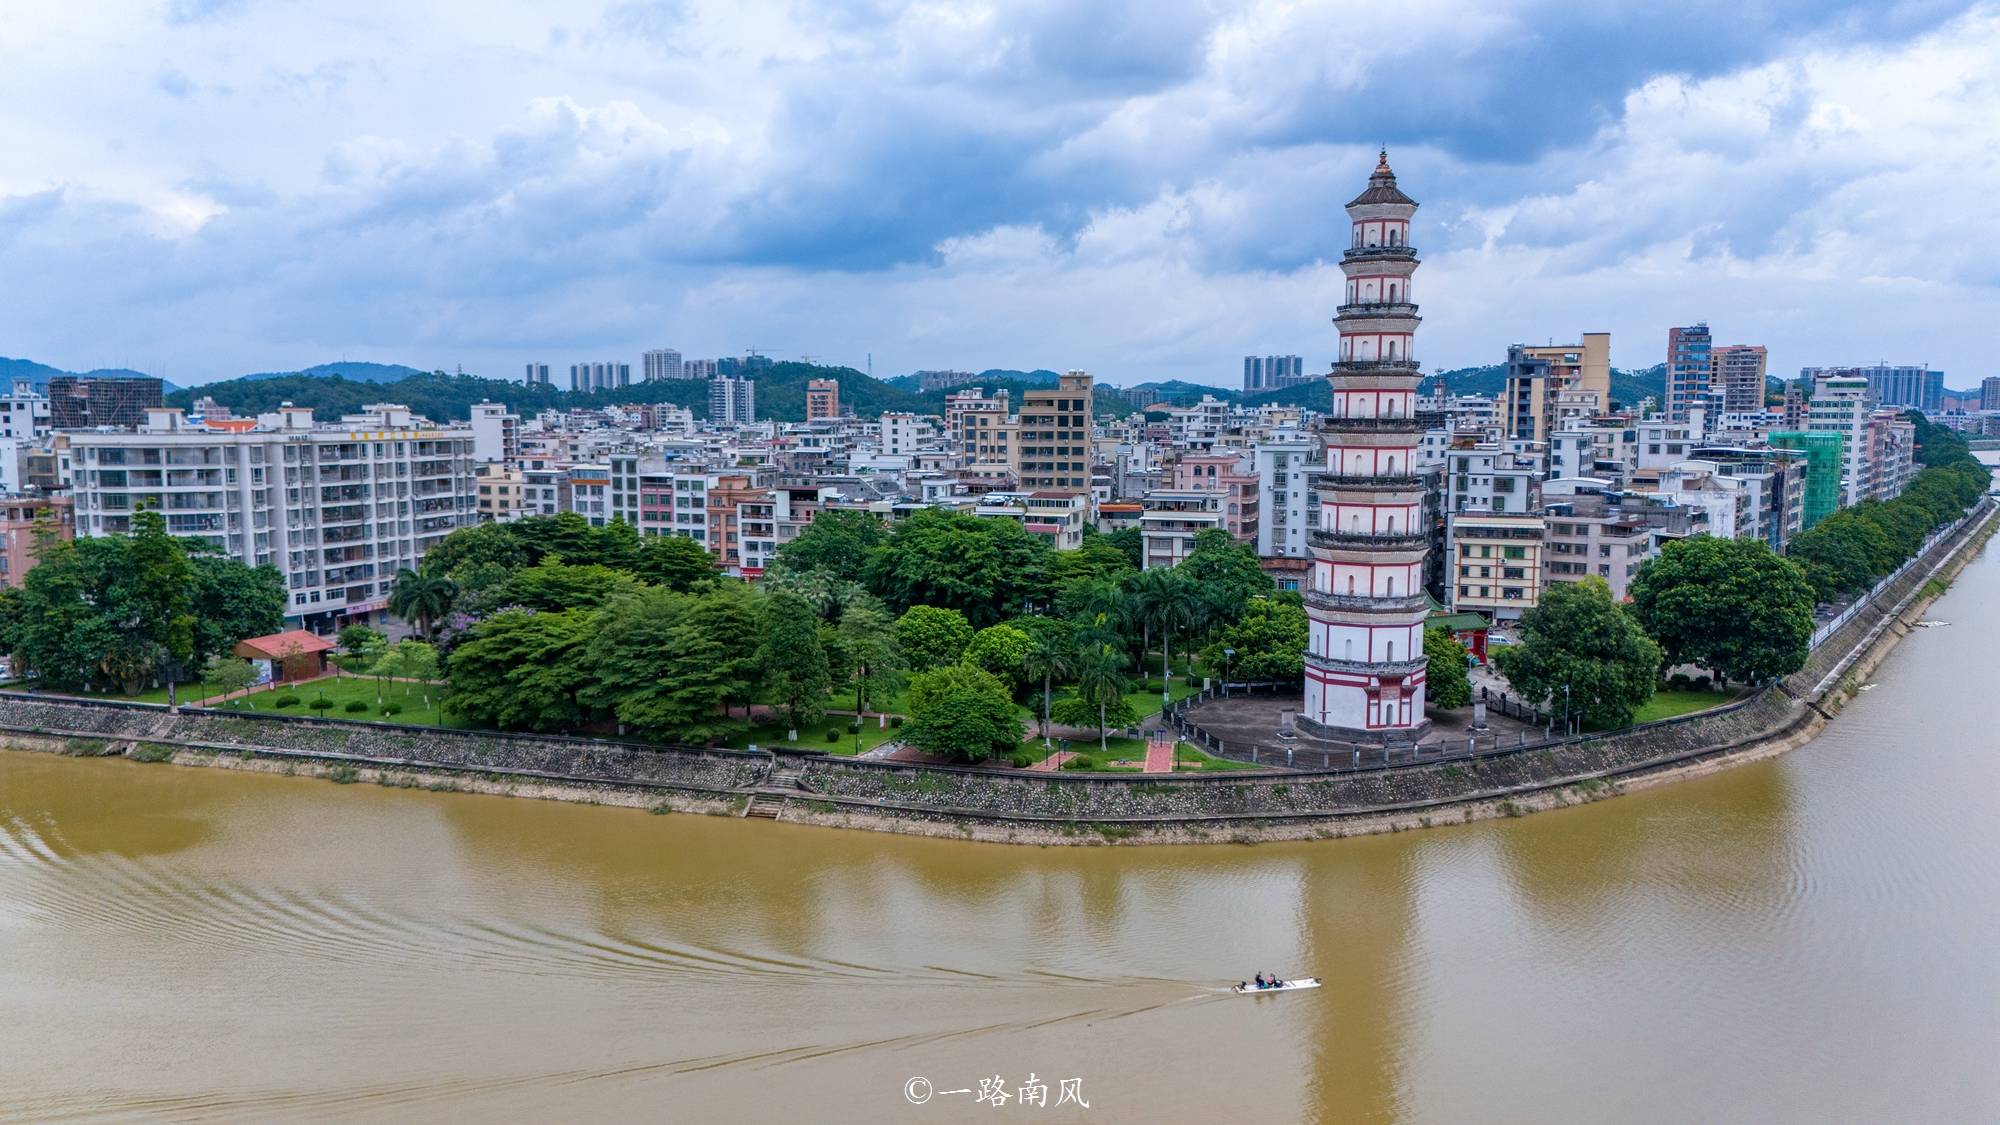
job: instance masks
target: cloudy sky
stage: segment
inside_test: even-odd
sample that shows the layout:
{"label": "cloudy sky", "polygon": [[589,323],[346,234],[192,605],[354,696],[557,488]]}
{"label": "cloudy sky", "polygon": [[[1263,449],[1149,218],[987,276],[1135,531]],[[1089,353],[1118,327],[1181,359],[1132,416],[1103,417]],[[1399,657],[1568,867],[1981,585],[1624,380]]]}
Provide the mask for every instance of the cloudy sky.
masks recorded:
{"label": "cloudy sky", "polygon": [[1703,0],[1580,5],[1561,0],[959,2],[374,0],[0,0],[0,353],[72,368],[132,365],[184,383],[347,357],[518,376],[523,362],[628,358],[653,345],[705,356],[758,348],[899,374],[923,367],[1081,367],[1117,383],[1172,377],[1231,384],[1246,353],[1299,352],[1316,368],[1332,356],[1344,214],[1384,144],[1418,212],[1420,356],[1430,368],[1496,361],[1507,344],[1609,329],[1619,367],[1658,362],[1668,325],[1706,319],[1720,341],[1768,344],[1775,373],[1832,362],[1931,362],[1962,387],[1994,372],[2000,294],[2000,5]]}

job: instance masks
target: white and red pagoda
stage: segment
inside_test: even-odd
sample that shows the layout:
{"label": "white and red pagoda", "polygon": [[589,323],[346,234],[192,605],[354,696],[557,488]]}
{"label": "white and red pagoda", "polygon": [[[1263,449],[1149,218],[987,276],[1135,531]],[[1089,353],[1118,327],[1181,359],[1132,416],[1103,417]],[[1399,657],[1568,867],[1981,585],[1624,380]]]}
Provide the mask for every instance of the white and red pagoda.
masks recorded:
{"label": "white and red pagoda", "polygon": [[1330,376],[1331,410],[1321,427],[1327,471],[1315,484],[1319,528],[1308,537],[1313,564],[1305,600],[1310,625],[1299,725],[1309,734],[1352,740],[1398,740],[1419,734],[1425,726],[1424,622],[1429,608],[1422,583],[1428,540],[1423,523],[1424,488],[1415,464],[1423,429],[1415,417],[1420,372],[1411,348],[1418,319],[1410,285],[1418,260],[1409,243],[1409,222],[1418,205],[1399,189],[1384,152],[1365,190],[1345,207],[1352,221],[1352,244],[1341,260],[1347,290],[1334,320],[1340,336],[1340,352]]}

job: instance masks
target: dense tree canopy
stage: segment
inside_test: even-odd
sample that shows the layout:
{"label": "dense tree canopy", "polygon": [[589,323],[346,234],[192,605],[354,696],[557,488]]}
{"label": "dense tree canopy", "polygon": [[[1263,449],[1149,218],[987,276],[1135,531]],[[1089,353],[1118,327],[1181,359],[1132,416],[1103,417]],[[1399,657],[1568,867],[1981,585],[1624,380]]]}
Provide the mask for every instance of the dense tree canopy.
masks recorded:
{"label": "dense tree canopy", "polygon": [[[1241,614],[1225,622],[1199,656],[1204,668],[1238,681],[1291,683],[1303,674],[1303,653],[1307,645],[1308,621],[1299,594],[1288,591],[1251,599]],[[1225,655],[1225,650],[1233,650],[1233,655]]]}
{"label": "dense tree canopy", "polygon": [[444,699],[445,710],[476,724],[511,729],[556,732],[574,731],[584,724],[590,712],[581,697],[594,684],[597,671],[588,658],[594,615],[585,609],[546,613],[523,609],[504,610],[477,624],[448,661],[449,686]]}
{"label": "dense tree canopy", "polygon": [[847,508],[820,512],[805,530],[779,548],[776,558],[780,568],[789,571],[820,571],[847,578],[859,577],[873,551],[885,541],[887,534],[879,519],[872,513]]}
{"label": "dense tree canopy", "polygon": [[1427,705],[1447,711],[1469,705],[1472,696],[1468,672],[1468,650],[1446,628],[1426,628],[1424,644]]}
{"label": "dense tree canopy", "polygon": [[915,747],[957,760],[972,762],[1017,751],[1023,736],[1022,724],[1006,685],[991,673],[967,663],[936,668],[912,675],[907,694],[910,717],[904,728],[904,739]]}
{"label": "dense tree canopy", "polygon": [[1539,604],[1522,615],[1517,628],[1518,643],[1499,648],[1494,661],[1519,695],[1560,715],[1575,715],[1591,726],[1614,728],[1630,725],[1635,710],[1652,695],[1660,666],[1661,650],[1614,600],[1605,581],[1595,577],[1576,583],[1555,583],[1543,591]]}
{"label": "dense tree canopy", "polygon": [[958,662],[975,633],[964,614],[956,610],[920,605],[906,609],[894,624],[894,639],[908,667],[920,670]]}
{"label": "dense tree canopy", "polygon": [[136,513],[133,533],[66,541],[50,533],[37,536],[37,564],[0,606],[0,639],[40,681],[51,687],[113,689],[133,692],[166,678],[194,679],[212,656],[225,655],[242,638],[276,633],[282,626],[285,598],[281,578],[269,567],[253,568],[215,554],[203,543],[171,537],[157,512]]}
{"label": "dense tree canopy", "polygon": [[1026,531],[1019,522],[1009,519],[982,519],[967,513],[926,510],[909,516],[894,527],[885,542],[870,554],[863,577],[872,592],[898,612],[919,604],[959,610],[976,629],[1006,619],[1047,598],[1050,548],[1044,540]]}
{"label": "dense tree canopy", "polygon": [[1928,533],[1959,518],[1991,485],[1990,471],[1965,451],[1964,440],[1946,429],[1925,424],[1918,439],[1936,462],[1920,471],[1902,495],[1888,502],[1870,501],[1833,513],[1793,538],[1785,557],[1799,565],[1819,601],[1831,602],[1862,594],[1917,552]]}
{"label": "dense tree canopy", "polygon": [[1815,601],[1811,585],[1798,565],[1774,554],[1762,540],[1700,536],[1667,542],[1660,554],[1643,565],[1630,586],[1631,614],[1660,647],[1666,667],[1689,662],[1711,670],[1721,679],[1755,683],[1799,670],[1809,655]]}

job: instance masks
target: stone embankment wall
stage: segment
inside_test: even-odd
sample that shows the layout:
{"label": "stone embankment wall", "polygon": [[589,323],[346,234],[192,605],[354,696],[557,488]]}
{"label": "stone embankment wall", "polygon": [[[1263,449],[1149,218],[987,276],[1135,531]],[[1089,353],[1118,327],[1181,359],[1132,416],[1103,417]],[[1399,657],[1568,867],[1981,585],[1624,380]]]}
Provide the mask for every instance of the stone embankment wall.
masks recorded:
{"label": "stone embankment wall", "polygon": [[0,734],[72,736],[210,751],[249,751],[254,755],[373,767],[399,767],[481,774],[502,774],[537,780],[733,793],[757,783],[769,771],[769,757],[728,751],[658,750],[633,744],[293,718],[262,718],[188,709],[176,716],[159,706],[83,702],[0,693]]}
{"label": "stone embankment wall", "polygon": [[1588,800],[1676,775],[1801,744],[1814,732],[1901,632],[1900,620],[1923,604],[1931,580],[1951,575],[1992,531],[1996,509],[1988,503],[1957,536],[1941,542],[1820,645],[1801,671],[1728,707],[1620,732],[1579,737],[1472,759],[1360,772],[1271,772],[1157,776],[1018,773],[909,765],[817,755],[785,755],[801,767],[796,788],[774,785],[772,756],[579,739],[403,727],[291,717],[247,717],[212,711],[169,715],[163,707],[0,694],[0,746],[73,752],[121,752],[144,746],[190,750],[180,761],[224,751],[286,760],[521,779],[539,795],[598,800],[604,791],[678,795],[712,811],[773,809],[781,820],[1016,842],[1058,843],[1123,839],[1151,842],[1326,836],[1401,829]]}

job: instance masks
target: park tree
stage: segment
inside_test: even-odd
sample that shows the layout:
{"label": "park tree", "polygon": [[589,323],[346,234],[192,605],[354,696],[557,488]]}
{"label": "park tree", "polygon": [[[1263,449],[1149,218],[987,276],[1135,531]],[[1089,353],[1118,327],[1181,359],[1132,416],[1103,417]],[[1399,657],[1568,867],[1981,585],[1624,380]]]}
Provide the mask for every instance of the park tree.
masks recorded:
{"label": "park tree", "polygon": [[721,732],[727,719],[719,711],[726,689],[722,681],[723,654],[713,638],[688,625],[696,598],[662,588],[649,588],[624,595],[597,610],[588,656],[594,677],[581,696],[587,707],[613,715],[620,723],[649,737],[709,738]]}
{"label": "park tree", "polygon": [[720,573],[713,558],[703,545],[688,537],[680,535],[649,536],[636,560],[634,571],[643,581],[678,592],[687,592],[702,584],[716,579]]}
{"label": "park tree", "polygon": [[1217,619],[1227,621],[1239,617],[1252,599],[1275,592],[1275,583],[1261,568],[1255,549],[1247,544],[1240,543],[1222,529],[1210,528],[1196,533],[1193,551],[1173,570],[1188,581],[1210,605]]}
{"label": "park tree", "polygon": [[583,515],[575,512],[564,512],[549,516],[533,516],[504,525],[525,554],[520,566],[532,567],[551,557],[579,565],[588,565],[596,561],[598,532]]}
{"label": "park tree", "polygon": [[273,634],[282,630],[288,595],[281,574],[272,566],[248,566],[237,560],[212,552],[195,552],[190,557],[194,580],[191,611],[194,617],[194,663],[201,664],[216,655],[227,655],[240,640]]}
{"label": "park tree", "polygon": [[1129,527],[1103,534],[1102,539],[1126,557],[1130,569],[1137,570],[1143,565],[1143,534],[1139,527]]}
{"label": "park tree", "polygon": [[1051,580],[1059,590],[1079,581],[1107,578],[1115,580],[1138,569],[1128,556],[1104,535],[1092,533],[1085,536],[1080,547],[1073,550],[1054,552],[1051,557]]}
{"label": "park tree", "polygon": [[986,670],[966,664],[941,666],[911,676],[907,697],[910,717],[903,729],[904,741],[920,749],[959,761],[976,762],[1017,750],[1023,737],[1022,723],[1005,684]]}
{"label": "park tree", "polygon": [[766,599],[762,607],[759,662],[770,697],[787,720],[788,740],[797,741],[799,729],[824,714],[824,698],[831,685],[827,656],[819,637],[820,622],[810,606],[797,596],[778,592]]}
{"label": "park tree", "polygon": [[1017,689],[1026,679],[1025,660],[1034,643],[1027,633],[1013,624],[1004,622],[978,631],[967,645],[961,657],[961,661],[991,672],[1012,690]]}
{"label": "park tree", "polygon": [[894,624],[879,604],[870,599],[849,607],[842,615],[836,629],[847,660],[849,677],[855,692],[855,711],[857,722],[867,709],[870,702],[892,693],[902,680],[903,664],[895,642]]}
{"label": "park tree", "polygon": [[818,513],[806,528],[779,548],[776,557],[777,570],[794,573],[817,571],[849,579],[861,574],[870,554],[887,536],[879,518],[869,512],[852,509],[833,509]]}
{"label": "park tree", "polygon": [[1170,685],[1172,640],[1175,633],[1197,631],[1208,621],[1216,605],[1182,568],[1157,568],[1134,574],[1127,585],[1150,634],[1162,640],[1163,699]]}
{"label": "park tree", "polygon": [[594,680],[596,671],[587,655],[596,615],[585,609],[547,613],[518,609],[502,611],[476,624],[448,659],[449,685],[444,702],[444,709],[477,725],[548,732],[571,731],[581,727],[590,715],[580,696]]}
{"label": "park tree", "polygon": [[494,568],[504,575],[533,563],[530,553],[518,537],[515,524],[494,522],[453,530],[424,553],[425,566],[462,582],[461,569],[474,566]]}
{"label": "park tree", "polygon": [[1017,520],[983,519],[967,513],[924,509],[899,522],[880,546],[870,552],[863,574],[864,584],[895,611],[922,604],[961,611],[975,628],[993,624],[1047,599],[1049,548],[1045,540],[1027,531]]}
{"label": "park tree", "polygon": [[575,565],[550,559],[516,572],[504,587],[503,597],[509,604],[542,611],[559,612],[575,609],[594,609],[637,591],[641,584],[630,573],[595,564]]}
{"label": "park tree", "polygon": [[1039,713],[1040,733],[1046,747],[1049,742],[1049,729],[1053,699],[1053,683],[1072,674],[1075,661],[1073,642],[1068,622],[1057,618],[1032,618],[1024,620],[1022,631],[1029,637],[1029,645],[1021,660],[1022,673],[1029,681],[1040,679],[1042,688]]}
{"label": "park tree", "polygon": [[1100,751],[1107,747],[1108,725],[1124,725],[1138,721],[1125,697],[1131,682],[1124,676],[1125,658],[1114,645],[1100,641],[1081,648],[1072,667],[1076,685],[1070,698],[1079,702],[1070,706],[1060,702],[1055,709],[1055,720],[1071,726],[1079,713],[1087,717],[1093,711],[1100,737]]}
{"label": "park tree", "polygon": [[1528,700],[1603,729],[1630,726],[1634,711],[1652,695],[1662,659],[1660,649],[1612,598],[1607,583],[1595,576],[1577,583],[1554,583],[1542,592],[1539,605],[1523,614],[1517,626],[1518,643],[1500,648],[1494,659],[1516,692]]}
{"label": "park tree", "polygon": [[733,706],[748,705],[758,680],[758,665],[760,602],[757,592],[741,580],[720,580],[701,593],[687,615],[687,627],[698,632],[701,640],[719,655],[706,670],[726,717]]}
{"label": "park tree", "polygon": [[958,662],[975,633],[964,614],[956,610],[918,604],[904,611],[894,624],[894,640],[907,666],[914,670],[922,670]]}
{"label": "park tree", "polygon": [[226,697],[245,691],[257,682],[257,669],[248,660],[228,655],[218,654],[211,657],[204,667],[202,677],[204,682],[212,687],[216,695]]}
{"label": "park tree", "polygon": [[1787,550],[1787,558],[1801,567],[1819,602],[1834,602],[1869,589],[1875,579],[1893,569],[1893,562],[1878,571],[1877,560],[1893,557],[1894,549],[1880,528],[1845,511],[1833,513],[1793,538]]}
{"label": "park tree", "polygon": [[193,602],[195,575],[186,547],[168,534],[164,516],[149,508],[133,514],[133,532],[127,541],[125,574],[115,587],[129,614],[125,630],[133,640],[135,650],[149,652],[152,667],[146,671],[166,674],[170,701],[174,698],[174,682],[185,674],[196,653]]}
{"label": "park tree", "polygon": [[1425,630],[1424,646],[1427,698],[1429,706],[1447,710],[1460,708],[1470,704],[1472,696],[1468,670],[1468,649],[1445,628],[1432,627]]}
{"label": "park tree", "polygon": [[1308,623],[1300,596],[1295,591],[1285,591],[1251,599],[1240,615],[1226,621],[1216,633],[1215,638],[1198,653],[1203,667],[1213,673],[1241,680],[1291,682],[1299,680],[1303,673],[1303,654],[1307,645]]}
{"label": "park tree", "polygon": [[457,595],[457,586],[440,568],[428,566],[415,570],[407,568],[399,570],[393,580],[387,605],[390,612],[410,623],[426,638],[434,636],[436,626],[451,610]]}
{"label": "park tree", "polygon": [[1761,540],[1700,536],[1668,542],[1659,555],[1643,564],[1630,586],[1631,614],[1660,648],[1666,668],[1687,662],[1712,670],[1719,679],[1755,683],[1799,670],[1810,653],[1815,597],[1801,567],[1777,555]]}

